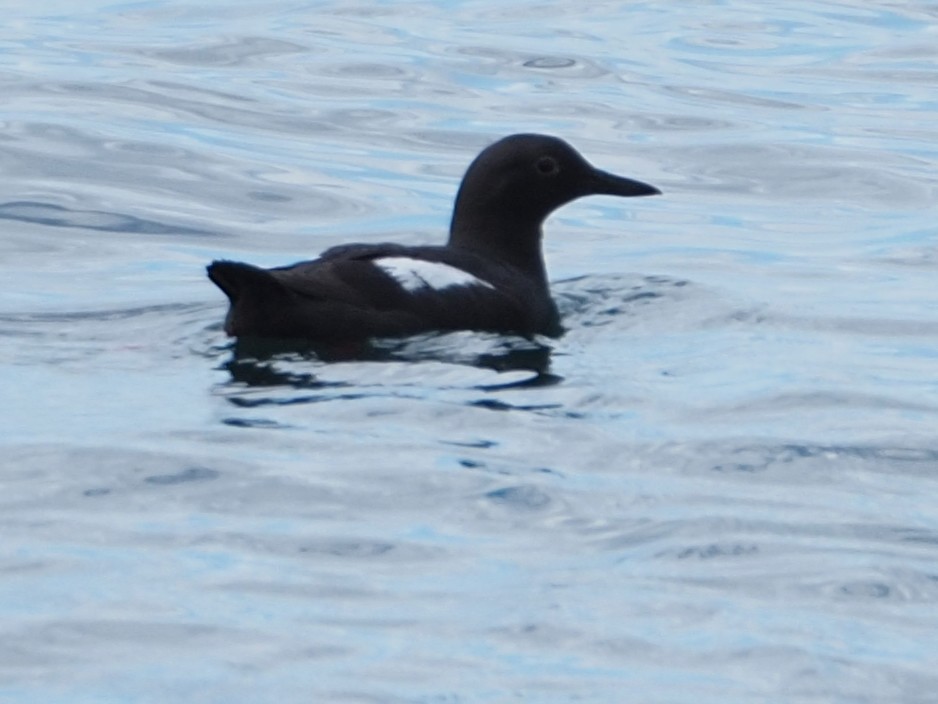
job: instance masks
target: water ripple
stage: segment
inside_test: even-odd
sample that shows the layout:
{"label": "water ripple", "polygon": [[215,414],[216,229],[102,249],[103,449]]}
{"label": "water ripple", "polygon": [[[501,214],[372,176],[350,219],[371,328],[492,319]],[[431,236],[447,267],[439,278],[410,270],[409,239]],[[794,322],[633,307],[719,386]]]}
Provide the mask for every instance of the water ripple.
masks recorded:
{"label": "water ripple", "polygon": [[214,232],[135,217],[131,215],[97,211],[72,209],[54,204],[23,201],[0,203],[0,219],[28,222],[53,227],[79,228],[109,232],[122,232],[147,235],[172,235],[217,236]]}

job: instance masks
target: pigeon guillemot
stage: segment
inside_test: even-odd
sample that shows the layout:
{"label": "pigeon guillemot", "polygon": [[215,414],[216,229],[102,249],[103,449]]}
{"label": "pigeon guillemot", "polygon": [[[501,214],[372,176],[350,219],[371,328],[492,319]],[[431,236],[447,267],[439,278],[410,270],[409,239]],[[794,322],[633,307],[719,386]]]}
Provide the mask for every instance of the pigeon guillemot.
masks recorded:
{"label": "pigeon guillemot", "polygon": [[535,134],[517,134],[503,138],[482,151],[468,168],[457,195],[446,246],[406,246],[393,243],[340,245],[326,250],[318,259],[270,269],[232,261],[215,261],[207,267],[209,277],[231,300],[224,327],[227,335],[239,337],[298,338],[324,342],[352,341],[372,337],[404,336],[432,330],[467,330],[557,336],[562,332],[558,311],[550,294],[541,247],[543,221],[557,208],[582,196],[601,194],[631,197],[660,194],[653,186],[596,169],[563,139]]}

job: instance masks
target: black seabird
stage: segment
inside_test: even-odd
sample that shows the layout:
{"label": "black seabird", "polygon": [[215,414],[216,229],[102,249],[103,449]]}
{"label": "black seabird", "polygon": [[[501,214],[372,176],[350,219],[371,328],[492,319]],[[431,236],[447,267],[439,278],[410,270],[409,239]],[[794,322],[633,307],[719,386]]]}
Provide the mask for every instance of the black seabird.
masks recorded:
{"label": "black seabird", "polygon": [[543,221],[557,208],[582,196],[602,194],[629,197],[660,194],[653,186],[596,169],[565,141],[546,135],[518,134],[503,138],[482,151],[467,170],[457,195],[446,246],[405,246],[391,243],[342,245],[326,250],[318,259],[270,269],[232,261],[215,261],[207,267],[209,277],[231,300],[224,327],[228,335],[237,337],[300,338],[320,342],[343,342],[375,337],[405,336],[427,331],[468,330],[556,336],[562,333],[557,308],[550,295],[541,246]]}

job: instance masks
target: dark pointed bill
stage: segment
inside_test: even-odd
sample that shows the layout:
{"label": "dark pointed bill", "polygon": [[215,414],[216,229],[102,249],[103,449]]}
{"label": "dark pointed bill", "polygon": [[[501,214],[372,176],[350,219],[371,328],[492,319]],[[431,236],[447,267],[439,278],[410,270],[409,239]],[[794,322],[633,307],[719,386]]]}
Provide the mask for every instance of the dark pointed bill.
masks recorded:
{"label": "dark pointed bill", "polygon": [[656,195],[661,195],[661,190],[649,184],[636,180],[619,176],[594,168],[590,193],[632,197]]}

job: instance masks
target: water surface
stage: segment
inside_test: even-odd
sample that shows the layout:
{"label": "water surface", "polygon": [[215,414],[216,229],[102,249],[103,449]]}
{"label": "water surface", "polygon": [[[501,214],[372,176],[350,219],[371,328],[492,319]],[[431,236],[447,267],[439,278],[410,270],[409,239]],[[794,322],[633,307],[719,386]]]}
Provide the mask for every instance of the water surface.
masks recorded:
{"label": "water surface", "polygon": [[[925,2],[655,3],[271,3],[150,0],[136,3],[45,3],[8,9],[0,34],[0,169],[0,352],[4,426],[0,486],[0,698],[18,702],[614,702],[938,702],[938,515],[936,215],[938,9]],[[440,242],[460,175],[480,147],[516,130],[566,137],[598,166],[656,184],[666,196],[628,202],[598,197],[567,206],[548,222],[545,250],[568,334],[536,342],[464,333],[379,343],[368,358],[340,359],[238,348],[220,332],[225,300],[204,277],[204,265],[216,256],[282,265],[346,241]]]}

